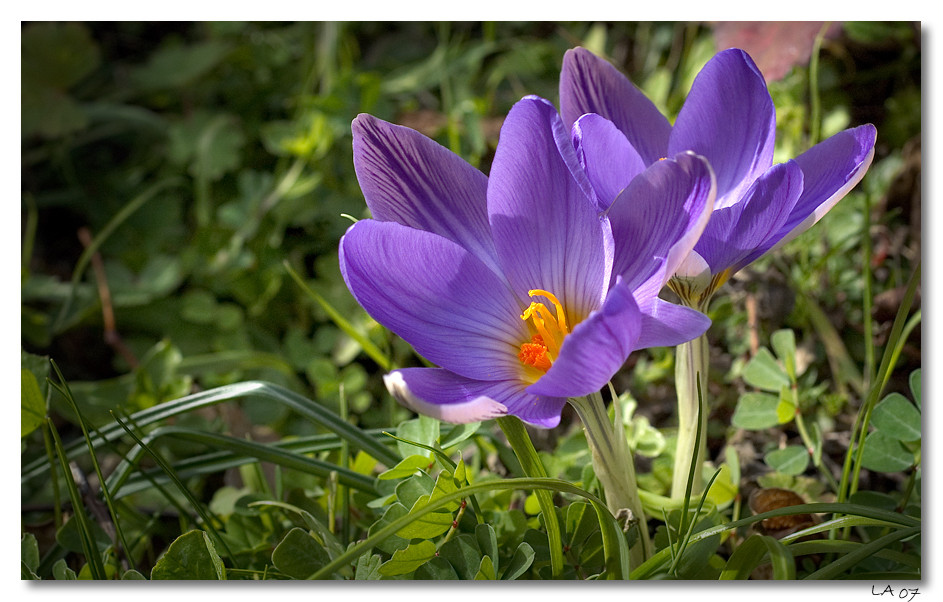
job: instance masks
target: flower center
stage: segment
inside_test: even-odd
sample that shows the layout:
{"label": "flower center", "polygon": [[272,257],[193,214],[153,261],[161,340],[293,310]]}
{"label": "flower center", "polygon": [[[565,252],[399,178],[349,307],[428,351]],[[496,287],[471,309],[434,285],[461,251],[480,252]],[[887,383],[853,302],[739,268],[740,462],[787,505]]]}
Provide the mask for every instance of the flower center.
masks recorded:
{"label": "flower center", "polygon": [[544,372],[548,370],[559,353],[564,338],[569,332],[564,311],[561,303],[552,293],[539,289],[533,289],[528,292],[530,297],[541,296],[547,299],[553,307],[552,311],[544,303],[532,301],[530,305],[521,315],[522,320],[529,321],[536,332],[532,337],[531,341],[521,344],[518,358],[523,365],[532,367]]}

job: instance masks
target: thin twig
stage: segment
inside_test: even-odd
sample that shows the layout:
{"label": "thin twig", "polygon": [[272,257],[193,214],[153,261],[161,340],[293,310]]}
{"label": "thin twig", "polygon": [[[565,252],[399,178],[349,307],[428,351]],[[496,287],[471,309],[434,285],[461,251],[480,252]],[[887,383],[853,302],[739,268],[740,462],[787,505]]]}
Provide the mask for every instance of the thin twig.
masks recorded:
{"label": "thin twig", "polygon": [[[91,260],[102,308],[104,331],[104,341],[123,357],[129,367],[133,369],[137,367],[139,363],[132,351],[126,346],[117,330],[112,301],[102,258],[99,252],[95,251],[91,256]],[[83,245],[87,249],[92,245],[92,238],[90,230],[83,226],[78,232],[78,237]]]}

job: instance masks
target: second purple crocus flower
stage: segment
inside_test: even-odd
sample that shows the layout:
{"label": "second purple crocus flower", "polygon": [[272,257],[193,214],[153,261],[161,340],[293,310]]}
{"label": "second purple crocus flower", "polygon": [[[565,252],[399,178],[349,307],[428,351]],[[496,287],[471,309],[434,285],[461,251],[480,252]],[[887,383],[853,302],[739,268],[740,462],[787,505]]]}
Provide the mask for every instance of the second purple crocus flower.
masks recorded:
{"label": "second purple crocus flower", "polygon": [[[416,351],[440,368],[403,368],[384,377],[392,394],[406,406],[449,422],[473,422],[511,413],[536,426],[555,427],[566,399],[593,394],[606,384],[634,350],[650,346],[672,346],[703,334],[710,322],[702,313],[657,299],[657,294],[705,226],[714,201],[714,177],[705,159],[687,152],[641,172],[625,195],[639,201],[614,204],[608,213],[601,213],[594,191],[580,164],[569,133],[551,103],[531,96],[514,105],[504,123],[489,178],[446,149],[414,131],[362,114],[353,122],[355,169],[372,217],[354,224],[340,242],[340,265],[347,287],[372,317],[411,344]],[[614,231],[637,237],[635,247],[615,248]]]}
{"label": "second purple crocus flower", "polygon": [[[873,158],[876,129],[868,124],[837,133],[794,159],[773,166],[775,134],[775,109],[764,78],[750,57],[740,49],[723,50],[708,61],[696,78],[673,127],[646,96],[610,64],[580,47],[566,52],[560,80],[560,103],[564,122],[574,123],[575,145],[602,208],[619,201],[639,174],[666,156],[689,150],[708,159],[716,176],[717,196],[709,223],[690,252],[677,266],[668,283],[685,305],[705,312],[715,291],[737,271],[806,230],[834,206],[863,177]],[[709,349],[704,335],[678,345],[675,369],[679,421],[671,496],[683,497],[690,482],[693,494],[699,493],[702,485],[701,465],[707,458],[707,380]],[[634,246],[634,239],[615,237],[616,254],[622,246]],[[693,475],[688,473],[695,458]]]}
{"label": "second purple crocus flower", "polygon": [[587,112],[602,116],[583,120],[580,147],[589,174],[603,202],[611,201],[635,176],[657,160],[690,150],[708,159],[717,179],[717,199],[708,226],[671,284],[688,304],[703,309],[713,293],[733,274],[773,248],[784,244],[813,225],[863,177],[873,157],[876,129],[869,124],[841,131],[793,159],[773,166],[775,131],[775,108],[762,75],[748,54],[738,49],[727,49],[714,56],[698,74],[673,127],[646,96],[609,63],[580,47],[566,52],[560,80],[560,110],[566,123],[573,123]]}

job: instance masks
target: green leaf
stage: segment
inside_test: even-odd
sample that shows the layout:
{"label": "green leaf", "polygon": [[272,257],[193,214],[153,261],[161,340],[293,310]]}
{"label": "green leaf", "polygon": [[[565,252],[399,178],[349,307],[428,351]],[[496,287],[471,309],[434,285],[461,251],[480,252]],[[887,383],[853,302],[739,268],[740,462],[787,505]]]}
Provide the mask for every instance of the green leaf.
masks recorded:
{"label": "green leaf", "polygon": [[779,424],[779,414],[778,410],[780,403],[780,398],[765,393],[749,392],[740,396],[731,421],[734,426],[749,430],[762,430],[770,428]]}
{"label": "green leaf", "polygon": [[382,563],[380,555],[367,552],[359,557],[356,564],[354,578],[356,580],[379,580],[381,576],[378,570]]}
{"label": "green leaf", "polygon": [[21,437],[27,436],[40,426],[45,419],[46,407],[37,379],[30,370],[21,369]]}
{"label": "green leaf", "polygon": [[69,568],[64,558],[61,558],[55,562],[52,567],[52,574],[55,580],[77,580],[77,574],[70,568]]}
{"label": "green leaf", "polygon": [[409,545],[406,549],[396,551],[390,560],[382,564],[378,571],[380,575],[387,576],[393,576],[406,574],[414,571],[420,566],[436,556],[436,547],[431,541],[425,540],[418,543]]}
{"label": "green leaf", "polygon": [[906,442],[921,440],[921,415],[915,406],[902,395],[898,393],[892,393],[887,396],[874,408],[871,419],[871,424],[884,435],[890,438]]}
{"label": "green leaf", "polygon": [[[83,537],[80,532],[81,528],[80,521],[73,517],[66,521],[63,525],[56,533],[56,539],[57,543],[67,550],[81,553],[85,552],[82,542]],[[91,522],[90,527],[90,533],[94,540],[95,546],[99,552],[104,552],[111,544],[110,538],[98,522]]]}
{"label": "green leaf", "polygon": [[735,498],[737,494],[737,484],[732,480],[731,469],[726,463],[720,466],[720,471],[707,494],[707,501],[712,503],[718,507],[722,507],[732,502]]}
{"label": "green leaf", "polygon": [[469,534],[461,534],[447,541],[439,550],[440,557],[446,559],[452,566],[461,579],[474,580],[481,564],[482,555],[477,546],[475,538]]}
{"label": "green leaf", "polygon": [[[437,477],[433,491],[428,498],[422,505],[428,502],[435,501],[447,495],[458,491],[460,488],[452,474],[443,470]],[[454,501],[445,506],[444,509],[451,512],[459,509],[460,502]],[[418,504],[414,508],[420,507]]]}
{"label": "green leaf", "polygon": [[420,566],[413,574],[412,579],[417,580],[431,580],[435,581],[454,580],[459,580],[459,577],[452,565],[446,560],[440,557],[434,557],[429,561]]}
{"label": "green leaf", "polygon": [[911,373],[909,382],[912,394],[917,407],[921,408],[922,399],[921,384],[921,369],[916,369]]}
{"label": "green leaf", "polygon": [[442,436],[440,446],[444,449],[454,446],[471,437],[479,430],[482,422],[475,422],[471,423],[455,425],[448,433]]}
{"label": "green leaf", "polygon": [[191,530],[177,538],[155,564],[151,573],[151,580],[225,580],[226,576],[224,566],[216,551],[215,547],[207,534],[200,530]]}
{"label": "green leaf", "polygon": [[812,462],[814,466],[820,466],[824,446],[823,442],[824,440],[821,428],[818,422],[813,422],[810,431],[810,437],[813,448],[812,453]]}
{"label": "green leaf", "polygon": [[197,111],[181,122],[173,125],[169,131],[169,142],[168,157],[179,165],[186,165],[191,176],[210,180],[217,180],[227,173],[236,170],[241,164],[241,150],[245,143],[245,136],[236,119],[228,114]]}
{"label": "green leaf", "polygon": [[179,44],[166,44],[150,55],[148,63],[132,72],[132,80],[143,88],[149,90],[178,88],[195,82],[219,63],[229,51],[229,46],[219,41],[209,40],[187,46]]}
{"label": "green leaf", "polygon": [[143,574],[136,570],[131,569],[124,572],[121,576],[121,580],[146,580],[146,578]]}
{"label": "green leaf", "polygon": [[[409,513],[408,509],[397,501],[389,506],[380,519],[371,525],[368,530],[368,537],[373,535],[395,521],[404,517]],[[409,541],[394,534],[392,536],[384,538],[376,544],[377,548],[385,553],[390,554],[399,549],[402,549],[408,546]]]}
{"label": "green leaf", "polygon": [[[425,514],[416,520],[410,523],[397,532],[397,536],[407,539],[424,538],[426,539],[435,537],[444,533],[451,527],[454,520],[451,511],[439,510]],[[432,496],[421,496],[411,508],[409,513],[422,508],[430,502]]]}
{"label": "green leaf", "polygon": [[742,374],[744,381],[753,386],[768,391],[778,393],[783,386],[789,386],[791,382],[788,375],[778,363],[770,351],[764,347],[759,349],[756,355],[745,367]]}
{"label": "green leaf", "polygon": [[396,499],[407,508],[411,508],[419,498],[425,495],[430,495],[434,489],[435,482],[427,473],[421,472],[400,482],[395,489]]}
{"label": "green leaf", "polygon": [[35,573],[39,566],[40,562],[40,556],[36,537],[30,533],[24,533],[21,538],[21,567],[23,579],[40,579]]}
{"label": "green leaf", "polygon": [[495,568],[490,556],[485,555],[482,558],[477,572],[475,576],[475,580],[496,580],[496,575]]}
{"label": "green leaf", "polygon": [[[429,504],[413,515],[406,516],[402,504],[394,503],[390,510],[398,507],[403,513],[378,528],[376,522],[369,530],[368,537],[350,546],[345,553],[321,569],[313,578],[325,578],[341,567],[348,565],[372,546],[380,547],[388,542],[392,535],[423,514],[434,512],[463,498],[486,491],[498,491],[542,488],[577,495],[593,503],[601,528],[607,571],[606,578],[625,579],[629,574],[629,549],[627,540],[618,524],[603,502],[591,494],[567,481],[545,477],[535,478],[510,478],[490,480],[470,485]],[[475,563],[474,571],[480,562],[480,554]],[[532,531],[545,539],[547,535]],[[524,534],[525,541],[532,530]],[[403,538],[395,538],[403,543]],[[384,519],[389,515],[389,510]]]}
{"label": "green leaf", "polygon": [[797,407],[794,400],[792,388],[784,386],[781,390],[779,400],[776,411],[777,415],[778,424],[785,424],[791,421],[795,418]]}
{"label": "green leaf", "polygon": [[398,479],[411,476],[418,470],[427,468],[432,462],[428,456],[416,454],[406,457],[394,467],[378,475],[378,479],[385,480]]}
{"label": "green leaf", "polygon": [[790,329],[785,329],[774,332],[771,336],[771,344],[777,356],[783,363],[785,367],[786,373],[792,382],[795,382],[797,376],[796,371],[796,348],[795,333]]}
{"label": "green leaf", "polygon": [[[396,433],[399,438],[430,446],[434,446],[439,436],[439,429],[440,425],[439,421],[433,418],[421,415],[417,418],[403,422],[398,425]],[[397,440],[397,446],[401,455],[405,458],[414,454],[427,453],[423,449],[407,443]]]}
{"label": "green leaf", "polygon": [[278,570],[295,579],[305,579],[314,573],[320,568],[330,561],[329,555],[323,546],[305,530],[296,527],[290,530],[272,552],[272,562]]}
{"label": "green leaf", "polygon": [[503,580],[515,580],[526,572],[530,568],[534,561],[535,555],[534,549],[526,542],[521,542],[515,551],[509,563],[507,568],[501,578]]}
{"label": "green leaf", "polygon": [[803,473],[808,466],[810,458],[808,451],[803,446],[789,446],[783,449],[779,449],[769,452],[764,458],[766,463],[772,468],[784,474],[795,476]]}
{"label": "green leaf", "polygon": [[32,23],[23,28],[21,38],[21,63],[23,67],[22,78],[24,84],[53,88],[59,90],[64,90],[79,82],[96,68],[100,62],[100,52],[87,27],[79,23]]}
{"label": "green leaf", "polygon": [[[492,573],[497,573],[498,567],[498,560],[499,556],[498,545],[495,531],[490,524],[484,523],[476,525],[475,534],[479,549],[487,557],[494,559],[494,564],[492,568]],[[493,575],[490,579],[495,579]]]}
{"label": "green leaf", "polygon": [[870,470],[889,473],[902,471],[911,467],[915,461],[913,453],[906,449],[899,440],[887,436],[880,431],[872,431],[863,442],[864,448],[861,459],[861,465]]}
{"label": "green leaf", "polygon": [[582,545],[585,540],[598,530],[598,521],[593,510],[591,505],[587,502],[576,501],[567,505],[566,510],[565,528],[567,544],[571,549]]}
{"label": "green leaf", "polygon": [[330,148],[336,136],[334,129],[328,116],[319,111],[309,110],[294,121],[271,121],[264,123],[260,129],[263,144],[270,153],[277,155],[290,155],[302,157],[318,158],[323,156]]}

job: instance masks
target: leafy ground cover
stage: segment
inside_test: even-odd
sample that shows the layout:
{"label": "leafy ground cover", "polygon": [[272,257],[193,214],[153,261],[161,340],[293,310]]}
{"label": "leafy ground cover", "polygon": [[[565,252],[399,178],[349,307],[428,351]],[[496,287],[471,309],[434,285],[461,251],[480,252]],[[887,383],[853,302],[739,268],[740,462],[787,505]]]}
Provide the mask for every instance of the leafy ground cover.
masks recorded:
{"label": "leafy ground cover", "polygon": [[[30,23],[22,25],[22,344],[21,566],[23,579],[715,579],[912,579],[921,575],[921,82],[920,25],[911,23],[761,24],[639,23]],[[813,229],[738,274],[711,306],[707,493],[704,499],[670,500],[675,430],[674,349],[652,349],[633,354],[605,397],[621,412],[656,553],[642,565],[630,565],[625,550],[632,539],[606,510],[578,418],[568,409],[557,429],[533,431],[510,419],[457,427],[413,414],[392,400],[381,379],[390,368],[422,365],[410,347],[372,321],[351,296],[338,273],[337,242],[353,219],[368,217],[352,166],[350,122],[361,111],[417,129],[488,173],[503,116],[515,101],[530,93],[555,101],[563,52],[579,44],[609,58],[670,116],[675,116],[699,68],[721,47],[747,48],[766,76],[777,108],[777,162],[848,126],[872,122],[879,130],[874,163],[862,182]]]}

